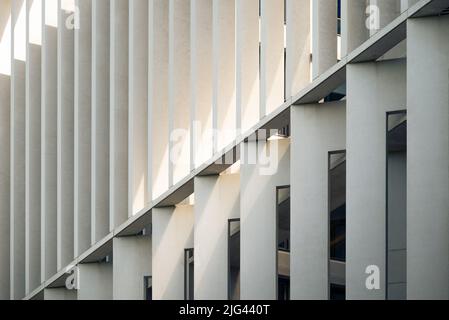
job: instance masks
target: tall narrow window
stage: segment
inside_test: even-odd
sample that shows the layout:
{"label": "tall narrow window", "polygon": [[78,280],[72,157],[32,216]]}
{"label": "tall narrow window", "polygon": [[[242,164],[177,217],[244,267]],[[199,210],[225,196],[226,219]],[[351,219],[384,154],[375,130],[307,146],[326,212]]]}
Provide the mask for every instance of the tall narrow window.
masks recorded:
{"label": "tall narrow window", "polygon": [[399,300],[406,299],[406,199],[407,135],[407,118],[406,111],[396,111],[398,112],[387,113],[386,144],[386,158],[387,163],[386,168],[386,196],[387,200],[386,217],[386,242],[387,246],[386,251],[386,299],[393,300]]}
{"label": "tall narrow window", "polygon": [[144,300],[152,300],[152,276],[144,276]]}
{"label": "tall narrow window", "polygon": [[329,152],[329,167],[328,184],[329,190],[328,194],[329,214],[329,297],[332,300],[345,300],[345,273],[346,251],[346,155],[345,151]]}
{"label": "tall narrow window", "polygon": [[228,300],[240,300],[240,219],[229,219],[228,222]]}
{"label": "tall narrow window", "polygon": [[190,249],[185,249],[184,254],[184,293],[185,300],[194,300],[194,249],[192,248],[188,248]]}
{"label": "tall narrow window", "polygon": [[290,300],[290,189],[289,185],[284,187],[278,187],[276,191],[277,213],[277,233],[277,271],[278,293],[278,300]]}

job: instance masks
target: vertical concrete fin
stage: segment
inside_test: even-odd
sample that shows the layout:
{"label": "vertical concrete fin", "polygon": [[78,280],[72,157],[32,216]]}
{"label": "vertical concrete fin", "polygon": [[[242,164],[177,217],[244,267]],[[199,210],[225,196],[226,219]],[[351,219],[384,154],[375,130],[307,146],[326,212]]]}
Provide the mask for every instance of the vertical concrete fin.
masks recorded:
{"label": "vertical concrete fin", "polygon": [[129,52],[129,1],[125,0],[111,0],[110,4],[111,18],[110,37],[111,35],[110,49],[110,141],[110,230],[111,230],[126,221],[128,217],[128,117],[129,101],[128,80],[129,62],[128,58]]}
{"label": "vertical concrete fin", "polygon": [[75,256],[77,256],[91,246],[91,239],[91,174],[92,170],[91,153],[92,149],[91,145],[92,137],[91,131],[92,127],[92,37],[92,0],[76,0],[77,19],[79,24],[75,29],[75,46],[74,61],[75,65],[74,72],[75,81],[74,108],[75,135],[74,140],[75,155],[74,164],[74,218]]}
{"label": "vertical concrete fin", "polygon": [[92,1],[92,90],[92,136],[91,145],[92,149],[91,154],[92,159],[91,172],[92,179],[91,218],[91,238],[92,244],[100,240],[109,232],[110,228],[109,205],[110,162],[107,160],[110,156],[110,125],[109,121],[110,117],[110,50],[110,1]]}
{"label": "vertical concrete fin", "polygon": [[148,24],[149,5],[148,0],[131,0],[129,4],[129,95],[129,120],[128,128],[129,132],[128,153],[128,173],[129,177],[128,184],[128,215],[132,216],[144,208],[148,203],[149,188],[148,179],[148,149],[149,145],[148,140],[148,61],[149,57],[148,52],[149,47]]}

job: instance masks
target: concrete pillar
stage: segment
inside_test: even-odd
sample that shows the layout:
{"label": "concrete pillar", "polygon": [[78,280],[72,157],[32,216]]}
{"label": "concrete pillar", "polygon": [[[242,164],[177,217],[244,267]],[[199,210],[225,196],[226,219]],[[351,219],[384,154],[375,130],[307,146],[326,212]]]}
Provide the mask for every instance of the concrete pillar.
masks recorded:
{"label": "concrete pillar", "polygon": [[25,201],[26,187],[25,166],[26,134],[25,130],[26,118],[25,111],[26,107],[25,94],[26,43],[26,2],[22,0],[12,2],[11,12],[12,40],[12,44],[11,91],[11,157],[10,161],[11,167],[11,196],[10,200],[11,208],[10,227],[11,281],[11,287],[10,291],[11,299],[22,299],[25,295],[25,219]]}
{"label": "concrete pillar", "polygon": [[3,147],[4,152],[0,153],[0,271],[0,299],[5,300],[10,298],[10,217],[10,91],[10,76],[0,74],[0,133],[0,142]]}
{"label": "concrete pillar", "polygon": [[449,25],[449,18],[445,16],[409,20],[407,26],[407,102],[408,106],[407,207],[407,299],[449,299],[449,285],[447,281],[449,274],[449,234],[447,226],[449,222],[449,169],[447,165],[449,161],[449,126],[448,113],[449,81],[448,77],[449,59],[449,45],[446,31]]}
{"label": "concrete pillar", "polygon": [[370,36],[372,36],[391,22],[400,15],[401,11],[401,0],[370,0],[369,4],[372,6],[377,7],[378,12],[369,11],[369,15],[370,14],[378,15],[379,19],[378,24],[379,29],[373,27],[370,31]]}
{"label": "concrete pillar", "polygon": [[313,79],[315,79],[324,72],[337,63],[337,5],[335,1],[321,0],[312,0],[312,54],[313,52],[312,61],[312,71]]}
{"label": "concrete pillar", "polygon": [[26,257],[25,274],[26,294],[29,293],[40,285],[41,281],[40,266],[41,268],[41,211],[41,109],[41,57],[42,35],[42,0],[26,0],[27,24],[27,39],[26,43],[27,47],[26,84],[26,182],[26,201],[25,205],[26,227]]}
{"label": "concrete pillar", "polygon": [[286,17],[286,77],[286,97],[287,99],[295,95],[308,84],[310,83],[311,77],[311,27],[310,0],[287,0]]}
{"label": "concrete pillar", "polygon": [[149,88],[148,94],[149,104],[148,110],[149,134],[148,141],[151,141],[151,146],[149,158],[149,179],[151,186],[152,195],[151,199],[155,199],[168,189],[169,183],[169,155],[168,151],[169,147],[168,107],[168,37],[169,1],[163,0],[150,0],[149,5]]}
{"label": "concrete pillar", "polygon": [[217,130],[214,139],[214,151],[220,150],[230,143],[235,136],[236,124],[235,57],[235,0],[213,0],[213,83],[214,87],[213,100],[214,115],[213,124],[214,130]]}
{"label": "concrete pillar", "polygon": [[329,262],[329,215],[328,174],[329,170],[328,157],[330,151],[346,150],[346,101],[341,101],[323,104],[292,106],[291,115],[292,143],[291,148],[291,231],[291,257],[290,261],[291,291],[291,299],[317,299],[324,300],[329,299],[329,272],[328,268]]}
{"label": "concrete pillar", "polygon": [[77,296],[78,300],[112,300],[113,296],[113,263],[103,263],[95,263],[81,264],[78,266],[79,272],[79,287],[77,291]]}
{"label": "concrete pillar", "polygon": [[192,205],[179,205],[175,207],[154,208],[152,212],[153,216],[152,225],[152,264],[153,286],[153,300],[184,300],[184,249],[193,248],[193,241],[194,210]]}
{"label": "concrete pillar", "polygon": [[113,300],[144,300],[144,276],[151,276],[152,272],[152,240],[150,236],[130,236],[132,237],[114,238],[113,241]]}
{"label": "concrete pillar", "polygon": [[[385,281],[386,263],[386,156],[386,112],[406,109],[406,60],[392,60],[383,62],[374,62],[349,65],[347,71],[347,169],[346,240],[346,299],[385,299],[386,295]],[[369,274],[365,273],[368,266],[378,266],[380,274],[380,289],[368,290],[365,284]]]}
{"label": "concrete pillar", "polygon": [[273,300],[277,298],[277,271],[276,208],[276,187],[290,185],[290,139],[285,139],[266,142],[263,139],[259,141],[250,141],[242,146],[241,154],[245,157],[241,164],[241,172],[240,176],[241,186],[240,202],[241,218],[241,280],[240,287],[242,300],[251,299],[264,299]]}
{"label": "concrete pillar", "polygon": [[228,219],[240,218],[240,178],[239,174],[224,174],[217,176],[213,176],[199,177],[195,178],[195,221],[194,252],[195,268],[194,273],[195,291],[195,300],[226,300],[228,296]]}
{"label": "concrete pillar", "polygon": [[212,6],[213,2],[209,0],[191,0],[191,78],[190,82],[191,90],[191,111],[192,115],[191,134],[191,167],[196,168],[207,160],[212,156],[212,145],[213,141],[212,124],[213,79],[212,72],[213,67],[212,34]]}
{"label": "concrete pillar", "polygon": [[91,237],[91,215],[92,203],[91,190],[92,164],[91,160],[92,142],[92,32],[92,0],[77,0],[76,5],[79,12],[79,29],[74,30],[75,49],[74,56],[75,68],[74,74],[75,78],[74,107],[75,134],[74,143],[75,152],[74,167],[75,172],[74,181],[74,210],[75,218],[74,235],[75,239],[74,246],[74,254],[77,256],[89,248],[92,242]]}
{"label": "concrete pillar", "polygon": [[259,108],[260,110],[260,74],[259,69],[260,65],[259,28],[259,0],[236,0],[236,93],[237,115],[237,128],[244,132],[248,130],[260,120]]}
{"label": "concrete pillar", "polygon": [[41,173],[41,274],[41,282],[49,279],[52,275],[56,273],[57,265],[57,224],[57,120],[57,63],[57,37],[58,15],[58,0],[45,0],[43,4],[44,8],[42,43],[42,81],[41,114],[42,118],[41,129],[42,134],[41,143],[41,150],[42,154],[41,163],[42,168]]}
{"label": "concrete pillar", "polygon": [[284,75],[285,69],[284,65],[285,61],[284,54],[284,23],[285,19],[284,14],[284,1],[270,0],[261,0],[261,18],[260,35],[261,39],[260,70],[260,117],[263,117],[284,103]]}
{"label": "concrete pillar", "polygon": [[190,2],[183,0],[170,0],[169,5],[169,96],[168,100],[169,124],[169,157],[170,161],[169,172],[169,179],[170,185],[174,185],[190,173],[190,125],[191,121],[190,106],[190,30]]}
{"label": "concrete pillar", "polygon": [[110,55],[110,1],[93,1],[92,4],[92,108],[92,125],[91,154],[92,158],[91,173],[92,179],[91,194],[91,233],[91,242],[95,243],[100,240],[108,233],[110,228],[109,213],[109,161],[105,161],[110,156],[110,137],[109,139],[110,127],[109,123],[110,115]]}
{"label": "concrete pillar", "polygon": [[369,30],[366,26],[366,10],[367,8],[366,1],[355,0],[342,0],[341,5],[341,56],[344,57],[359,46],[369,38]]}
{"label": "concrete pillar", "polygon": [[132,216],[137,213],[147,205],[149,200],[148,167],[148,149],[149,145],[148,136],[148,50],[148,14],[149,12],[147,0],[131,0],[129,6],[129,51],[129,123],[128,127],[129,133],[129,140],[128,144],[129,150],[129,162],[128,215]]}
{"label": "concrete pillar", "polygon": [[110,37],[110,115],[110,179],[109,183],[110,189],[109,197],[110,203],[110,230],[125,222],[128,217],[128,142],[128,128],[129,92],[128,88],[129,62],[129,1],[125,0],[111,0],[110,4],[111,16]]}
{"label": "concrete pillar", "polygon": [[68,27],[73,16],[75,0],[58,0],[58,7],[59,23],[57,42],[57,62],[58,66],[57,77],[58,84],[57,99],[58,110],[57,123],[58,136],[57,139],[57,252],[57,266],[58,270],[65,266],[73,260],[74,256],[74,29]]}
{"label": "concrete pillar", "polygon": [[10,299],[10,202],[10,183],[11,135],[10,127],[11,117],[11,80],[10,76],[11,72],[11,43],[10,39],[11,31],[11,26],[9,22],[11,11],[11,1],[5,1],[0,3],[0,30],[4,35],[0,40],[0,55],[6,58],[6,61],[2,61],[0,68],[0,142],[3,152],[0,153],[0,299],[5,300]]}

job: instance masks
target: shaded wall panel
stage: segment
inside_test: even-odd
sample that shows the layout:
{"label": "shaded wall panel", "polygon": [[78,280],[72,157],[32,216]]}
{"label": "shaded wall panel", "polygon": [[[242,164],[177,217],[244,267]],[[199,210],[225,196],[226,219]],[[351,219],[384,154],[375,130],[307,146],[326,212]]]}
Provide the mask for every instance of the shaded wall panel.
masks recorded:
{"label": "shaded wall panel", "polygon": [[77,290],[68,290],[64,288],[47,288],[45,289],[44,290],[44,295],[43,300],[48,300],[52,301],[52,300],[56,301],[61,300],[77,300]]}
{"label": "shaded wall panel", "polygon": [[196,300],[226,300],[228,296],[228,219],[240,218],[240,179],[239,174],[226,174],[218,176],[199,177],[195,178],[195,197],[194,252],[195,269],[194,270],[194,294]]}
{"label": "shaded wall panel", "polygon": [[447,40],[447,32],[449,25],[449,16],[408,20],[407,65],[408,142],[407,167],[407,299],[449,299],[449,285],[447,281],[449,274],[449,235],[447,226],[449,222],[449,151],[449,120],[448,116],[449,96],[449,44]]}
{"label": "shaded wall panel", "polygon": [[[405,60],[390,60],[392,61],[356,64],[348,66],[347,85],[348,90],[347,105],[347,187],[346,220],[346,279],[347,283],[346,294],[347,299],[385,299],[386,243],[386,112],[406,109],[406,69]],[[364,283],[369,275],[364,272],[369,265],[376,265],[380,271],[380,290],[368,290]]]}
{"label": "shaded wall panel", "polygon": [[[277,254],[276,233],[276,187],[290,185],[290,139],[272,141],[268,143],[262,140],[258,142],[253,141],[243,144],[241,153],[246,157],[242,160],[240,177],[241,185],[240,209],[241,213],[241,280],[240,287],[242,300],[249,299],[265,299],[272,300],[277,298],[277,289],[276,258]],[[256,153],[258,158],[256,163],[255,159]]]}
{"label": "shaded wall panel", "polygon": [[328,299],[328,267],[329,259],[328,250],[329,246],[328,233],[329,228],[328,187],[328,153],[332,151],[344,150],[346,137],[346,102],[336,102],[332,103],[295,106],[291,111],[292,140],[291,153],[291,249],[290,272],[291,278],[291,299],[319,299],[324,300]]}
{"label": "shaded wall panel", "polygon": [[152,264],[153,286],[153,300],[184,300],[184,249],[193,248],[193,240],[194,210],[192,205],[181,205],[176,207],[158,208],[153,209],[152,236]]}
{"label": "shaded wall panel", "polygon": [[131,236],[133,237],[114,238],[113,243],[113,300],[143,300],[144,296],[144,276],[151,276],[152,260],[152,242],[151,237],[147,236]]}
{"label": "shaded wall panel", "polygon": [[113,294],[113,267],[112,263],[90,263],[88,264],[81,264],[78,266],[79,272],[79,289],[77,290],[78,300],[112,300]]}

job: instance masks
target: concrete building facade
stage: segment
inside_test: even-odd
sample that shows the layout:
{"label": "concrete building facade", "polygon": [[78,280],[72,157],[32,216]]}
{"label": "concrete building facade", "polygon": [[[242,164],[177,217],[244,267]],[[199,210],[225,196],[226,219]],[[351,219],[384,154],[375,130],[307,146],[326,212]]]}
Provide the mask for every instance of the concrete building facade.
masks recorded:
{"label": "concrete building facade", "polygon": [[73,300],[163,300],[236,300],[449,299],[449,0],[1,0],[0,13],[0,299]]}

